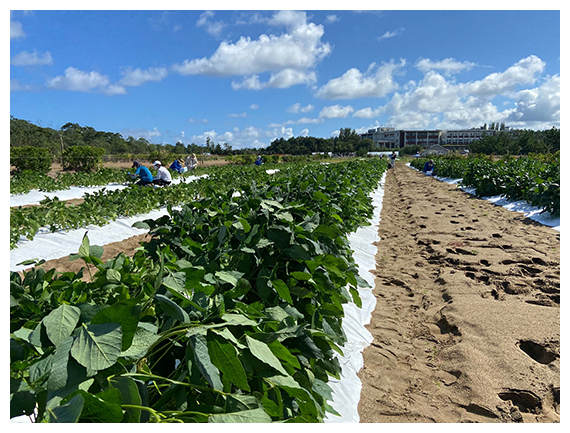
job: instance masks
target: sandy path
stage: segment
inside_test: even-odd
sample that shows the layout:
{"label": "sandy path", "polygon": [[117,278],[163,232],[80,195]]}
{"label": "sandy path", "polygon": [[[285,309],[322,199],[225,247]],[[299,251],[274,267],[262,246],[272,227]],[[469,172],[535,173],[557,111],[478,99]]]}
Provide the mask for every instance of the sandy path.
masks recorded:
{"label": "sandy path", "polygon": [[560,233],[488,202],[477,199],[451,185],[430,178],[401,164],[388,172],[379,231],[375,293],[377,305],[368,328],[374,337],[373,343],[363,352],[364,368],[358,373],[363,385],[359,408],[361,422],[373,423],[410,422],[560,422]]}

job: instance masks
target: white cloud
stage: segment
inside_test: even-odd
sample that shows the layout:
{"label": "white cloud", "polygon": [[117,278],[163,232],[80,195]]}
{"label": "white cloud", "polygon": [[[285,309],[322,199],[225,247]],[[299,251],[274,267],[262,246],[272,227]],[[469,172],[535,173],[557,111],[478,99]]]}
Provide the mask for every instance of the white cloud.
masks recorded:
{"label": "white cloud", "polygon": [[23,84],[17,79],[10,79],[10,92],[19,91],[32,91],[33,87],[32,86],[27,84]]}
{"label": "white cloud", "polygon": [[209,120],[205,118],[201,119],[196,119],[192,117],[188,119],[188,123],[195,124],[205,124],[209,123]]}
{"label": "white cloud", "polygon": [[265,130],[251,126],[241,129],[236,127],[231,131],[227,131],[223,133],[218,133],[214,130],[204,132],[200,134],[184,139],[185,143],[195,143],[199,145],[205,145],[207,137],[215,144],[219,144],[227,143],[236,149],[249,148],[253,147],[258,148],[268,147],[273,140],[282,137],[287,139],[293,136],[292,128],[287,128],[281,125],[275,125],[270,129]]}
{"label": "white cloud", "polygon": [[[288,32],[280,35],[260,35],[258,39],[252,39],[248,37],[241,37],[235,44],[224,40],[209,58],[186,60],[181,64],[172,65],[173,70],[183,75],[201,75],[227,77],[232,76],[250,76],[239,83],[232,83],[233,89],[242,89],[257,90],[267,87],[277,87],[282,88],[295,84],[315,82],[316,78],[314,72],[309,72],[326,56],[332,51],[330,45],[321,41],[324,31],[323,26],[312,23],[306,23],[305,13],[287,11],[276,13],[271,20],[273,24],[288,25]],[[268,82],[262,83],[257,75],[268,71],[273,74]]]}
{"label": "white cloud", "polygon": [[537,79],[536,75],[544,70],[545,62],[536,56],[532,55],[521,60],[501,73],[492,73],[481,80],[472,82],[462,86],[465,93],[471,95],[476,95],[486,97],[504,94],[511,92],[519,85],[527,85],[535,83]]}
{"label": "white cloud", "polygon": [[287,112],[292,113],[306,113],[311,111],[315,109],[314,105],[310,104],[304,107],[302,107],[300,103],[298,103],[291,105],[287,110]]}
{"label": "white cloud", "polygon": [[329,106],[325,107],[321,110],[319,114],[319,118],[344,118],[349,117],[347,116],[355,110],[351,105],[346,106],[342,106],[338,105]]}
{"label": "white cloud", "polygon": [[389,31],[385,32],[382,36],[378,37],[377,40],[381,40],[391,38],[399,35],[406,29],[402,28],[400,28],[396,30],[391,32]]}
{"label": "white cloud", "polygon": [[139,86],[144,83],[149,81],[153,81],[158,82],[164,79],[168,75],[166,68],[150,68],[146,70],[143,70],[139,68],[133,70],[132,68],[125,68],[122,72],[123,78],[119,82],[120,85],[133,87],[134,86]]}
{"label": "white cloud", "polygon": [[50,52],[47,52],[41,56],[35,49],[32,53],[28,53],[27,51],[23,51],[15,56],[14,57],[11,62],[12,65],[17,66],[38,66],[51,65],[53,64],[53,60]]}
{"label": "white cloud", "polygon": [[297,120],[290,120],[284,123],[289,124],[314,124],[323,123],[325,119],[321,118],[315,118],[303,117]]}
{"label": "white cloud", "polygon": [[249,108],[253,110],[255,110],[259,109],[259,105],[257,104],[251,104]]}
{"label": "white cloud", "polygon": [[10,19],[10,40],[25,37],[26,35],[24,31],[20,22],[16,21],[14,21]]}
{"label": "white cloud", "polygon": [[306,13],[297,11],[286,10],[276,12],[273,16],[269,21],[269,24],[276,26],[284,26],[290,28],[294,28],[306,25]]}
{"label": "white cloud", "polygon": [[[468,128],[488,122],[504,122],[508,125],[523,128],[541,129],[559,125],[560,121],[560,78],[558,74],[545,80],[539,87],[516,91],[517,86],[537,82],[545,64],[533,55],[522,60],[500,73],[492,73],[480,80],[463,83],[457,83],[432,70],[428,71],[420,82],[409,81],[403,88],[402,92],[395,92],[388,103],[377,108],[365,107],[355,111],[351,116],[361,118],[373,118],[388,114],[388,123],[400,128]],[[501,111],[494,101],[498,97],[502,98],[500,104],[512,108],[506,108]]]}
{"label": "white cloud", "polygon": [[127,138],[131,136],[136,139],[144,138],[150,142],[156,142],[156,139],[164,135],[159,131],[157,127],[154,127],[151,131],[145,128],[133,129],[126,129],[120,132],[123,137]]}
{"label": "white cloud", "polygon": [[398,129],[422,129],[427,128],[434,119],[429,113],[420,112],[416,111],[409,111],[407,112],[403,112],[392,116],[388,119],[387,124],[396,125]]}
{"label": "white cloud", "polygon": [[126,87],[139,86],[149,81],[160,81],[167,76],[167,72],[166,68],[150,68],[146,70],[126,68],[121,72],[123,77],[119,82],[112,84],[107,76],[95,71],[87,72],[79,70],[73,67],[68,67],[65,72],[65,75],[52,78],[46,81],[46,87],[58,90],[62,90],[84,92],[94,92],[101,93],[112,96],[112,95],[127,94]]}
{"label": "white cloud", "polygon": [[215,14],[213,11],[204,11],[200,16],[196,24],[197,27],[204,27],[207,33],[214,36],[219,37],[226,25],[221,21],[211,21]]}
{"label": "white cloud", "polygon": [[286,69],[277,73],[272,73],[268,81],[266,82],[261,82],[258,75],[254,75],[245,79],[240,82],[233,81],[231,85],[234,90],[244,89],[247,90],[261,90],[267,88],[288,88],[300,84],[310,85],[316,82],[316,74],[313,72],[307,72],[299,70],[290,69]]}
{"label": "white cloud", "polygon": [[464,71],[469,71],[478,64],[466,61],[461,62],[457,61],[453,58],[447,58],[441,61],[432,61],[431,59],[421,58],[416,62],[414,66],[419,70],[425,73],[429,71],[435,71],[439,70],[443,71],[444,75],[448,76],[454,74]]}
{"label": "white cloud", "polygon": [[340,20],[337,16],[333,14],[334,15],[327,15],[325,21],[325,22],[330,23],[338,22]]}
{"label": "white cloud", "polygon": [[547,79],[541,86],[531,89],[527,89],[519,92],[515,95],[516,103],[516,107],[509,115],[507,121],[509,125],[522,127],[524,126],[539,129],[552,128],[560,123],[560,74],[556,75]]}
{"label": "white cloud", "polygon": [[110,85],[109,78],[94,71],[90,72],[85,72],[72,67],[66,69],[64,76],[59,76],[47,80],[46,85],[49,88],[60,90],[86,92],[95,91],[110,95],[127,93],[123,86]]}
{"label": "white cloud", "polygon": [[304,137],[308,137],[309,135],[309,129],[305,128],[299,133],[299,136]]}
{"label": "white cloud", "polygon": [[241,113],[232,113],[228,115],[228,117],[235,118],[246,117],[247,115],[247,113],[245,112]]}
{"label": "white cloud", "polygon": [[340,77],[331,80],[319,89],[316,94],[316,97],[324,99],[350,99],[368,97],[382,97],[396,90],[398,86],[393,76],[397,71],[405,65],[405,60],[401,59],[399,63],[394,63],[393,59],[387,63],[383,63],[378,67],[374,62],[369,66],[368,70],[364,73],[353,67]]}
{"label": "white cloud", "polygon": [[383,107],[379,107],[375,109],[369,108],[371,107],[365,107],[367,108],[360,109],[354,112],[353,117],[362,118],[374,118],[379,116],[385,112],[385,108]]}

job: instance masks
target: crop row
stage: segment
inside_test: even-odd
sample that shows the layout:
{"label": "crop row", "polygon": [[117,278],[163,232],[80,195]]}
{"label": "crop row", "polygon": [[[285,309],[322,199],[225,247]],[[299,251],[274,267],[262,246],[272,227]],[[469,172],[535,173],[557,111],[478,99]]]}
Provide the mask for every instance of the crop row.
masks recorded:
{"label": "crop row", "polygon": [[[151,189],[134,186],[120,190],[109,191],[104,188],[97,192],[84,194],[84,201],[80,204],[68,204],[56,197],[43,199],[38,206],[11,208],[10,213],[10,249],[16,248],[18,242],[22,236],[30,240],[34,238],[40,228],[53,232],[60,230],[68,230],[93,225],[102,226],[121,217],[147,213],[155,209],[169,205],[175,206],[193,200],[207,188],[215,188],[219,190],[228,187],[226,181],[234,178],[233,182],[238,182],[239,176],[243,177],[238,170],[232,170],[222,167],[211,167],[208,172],[219,174],[207,180],[186,182],[184,177],[181,183],[164,188]],[[249,171],[253,173],[256,169],[249,166]],[[263,172],[259,176],[270,176]]]}
{"label": "crop row", "polygon": [[340,378],[341,367],[336,356],[346,340],[342,327],[344,302],[360,303],[357,288],[367,285],[359,276],[346,235],[366,223],[373,211],[369,195],[376,187],[387,165],[377,159],[336,164],[293,167],[279,171],[279,177],[248,169],[224,170],[209,177],[218,181],[202,182],[201,195],[163,217],[138,223],[150,229],[152,240],[143,244],[132,258],[122,254],[103,264],[101,247],[90,245],[87,236],[74,258],[84,261],[90,276],[83,279],[83,272],[58,274],[37,267],[20,274],[11,272],[10,370],[11,416],[34,413],[35,422],[321,422],[327,411],[335,413],[328,403],[331,399],[330,377]]}
{"label": "crop row", "polygon": [[[57,173],[55,178],[43,173],[31,171],[27,170],[15,173],[10,180],[10,194],[25,194],[33,190],[38,190],[44,192],[51,192],[65,190],[71,187],[83,187],[102,186],[114,183],[124,184],[133,181],[128,174],[129,170],[125,169],[102,168],[91,172],[67,172]],[[182,177],[187,177],[191,175],[202,174],[206,169],[200,168],[193,171],[181,175],[174,171],[171,171],[173,178]],[[156,170],[151,168],[151,173],[156,174]]]}
{"label": "crop row", "polygon": [[[544,160],[538,157],[528,156],[530,157],[507,158],[496,162],[483,157],[453,158],[440,157],[434,159],[437,176],[460,178],[462,186],[474,188],[476,195],[480,197],[487,196],[502,195],[512,200],[523,200],[556,216],[560,215],[560,157],[549,160]],[[419,158],[411,162],[412,167],[421,170],[427,159]]]}

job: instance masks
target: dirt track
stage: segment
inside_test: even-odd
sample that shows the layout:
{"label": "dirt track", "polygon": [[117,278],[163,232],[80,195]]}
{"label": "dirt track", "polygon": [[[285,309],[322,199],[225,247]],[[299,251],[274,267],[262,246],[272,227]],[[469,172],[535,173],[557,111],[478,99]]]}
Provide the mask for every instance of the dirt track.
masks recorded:
{"label": "dirt track", "polygon": [[458,189],[397,163],[395,168],[388,171],[379,231],[375,293],[377,305],[368,328],[375,340],[364,352],[364,367],[359,374],[363,384],[359,410],[361,423],[419,422],[560,422],[560,233],[527,219],[518,214],[473,197]]}

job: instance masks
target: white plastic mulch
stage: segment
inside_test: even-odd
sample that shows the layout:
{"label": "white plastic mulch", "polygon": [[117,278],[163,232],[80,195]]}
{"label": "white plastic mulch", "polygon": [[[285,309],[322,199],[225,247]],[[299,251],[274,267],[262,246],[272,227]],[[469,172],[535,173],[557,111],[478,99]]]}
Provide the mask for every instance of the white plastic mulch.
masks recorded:
{"label": "white plastic mulch", "polygon": [[378,228],[382,206],[386,173],[384,173],[379,186],[372,194],[374,210],[369,226],[361,227],[354,233],[349,236],[349,244],[354,253],[354,258],[359,270],[359,275],[369,284],[370,288],[359,288],[358,291],[362,301],[362,308],[358,308],[354,303],[344,304],[345,315],[343,319],[342,326],[348,340],[342,348],[343,356],[338,356],[342,370],[340,381],[331,377],[328,383],[333,390],[332,401],[328,403],[338,412],[340,416],[328,413],[325,418],[325,423],[358,423],[360,419],[357,411],[362,385],[357,373],[363,366],[362,352],[373,340],[371,333],[364,327],[370,323],[372,313],[376,306],[376,299],[372,292],[374,288],[374,276],[370,271],[377,269],[375,258],[378,248],[373,244],[380,240],[378,233]]}

